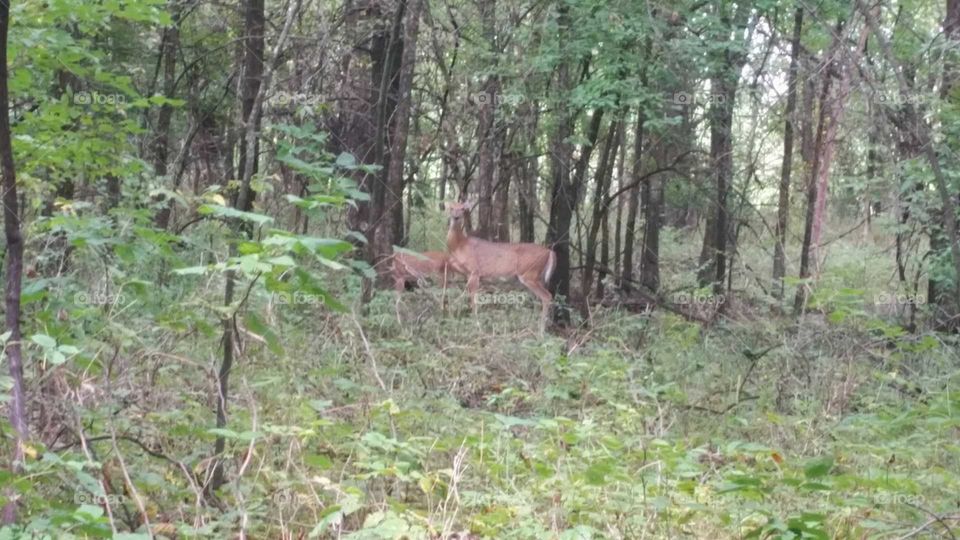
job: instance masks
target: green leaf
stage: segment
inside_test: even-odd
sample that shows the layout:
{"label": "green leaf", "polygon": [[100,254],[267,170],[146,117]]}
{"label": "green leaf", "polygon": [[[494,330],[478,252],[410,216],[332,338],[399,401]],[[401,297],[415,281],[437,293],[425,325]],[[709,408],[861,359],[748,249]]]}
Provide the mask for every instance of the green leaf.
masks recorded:
{"label": "green leaf", "polygon": [[253,222],[260,225],[264,225],[273,221],[272,217],[256,213],[241,211],[230,207],[208,204],[203,204],[198,209],[198,213],[205,215],[213,215],[219,217],[231,219],[236,219]]}
{"label": "green leaf", "polygon": [[283,255],[268,259],[267,262],[274,265],[281,266],[285,266],[289,267],[296,266],[295,260],[291,257],[287,255]]}
{"label": "green leaf", "polygon": [[809,479],[819,478],[827,475],[833,466],[833,457],[825,457],[823,458],[813,460],[806,465],[804,469],[804,475]]}
{"label": "green leaf", "polygon": [[336,165],[340,167],[349,169],[355,167],[357,163],[356,159],[351,153],[343,152],[337,156],[336,161]]}
{"label": "green leaf", "polygon": [[189,267],[177,269],[174,270],[173,273],[179,275],[203,275],[209,270],[210,266],[195,266],[193,267]]}
{"label": "green leaf", "polygon": [[56,340],[48,335],[42,334],[35,334],[31,336],[31,341],[37,344],[46,349],[52,349],[56,347]]}

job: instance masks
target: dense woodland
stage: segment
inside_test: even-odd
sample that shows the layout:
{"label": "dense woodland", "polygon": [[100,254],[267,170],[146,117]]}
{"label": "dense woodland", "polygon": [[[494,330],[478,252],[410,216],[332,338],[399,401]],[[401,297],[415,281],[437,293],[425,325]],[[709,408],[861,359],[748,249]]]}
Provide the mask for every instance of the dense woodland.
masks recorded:
{"label": "dense woodland", "polygon": [[648,0],[1,0],[0,5],[0,160],[3,212],[2,454],[0,538],[460,538],[955,538],[960,532],[960,147],[960,0]]}

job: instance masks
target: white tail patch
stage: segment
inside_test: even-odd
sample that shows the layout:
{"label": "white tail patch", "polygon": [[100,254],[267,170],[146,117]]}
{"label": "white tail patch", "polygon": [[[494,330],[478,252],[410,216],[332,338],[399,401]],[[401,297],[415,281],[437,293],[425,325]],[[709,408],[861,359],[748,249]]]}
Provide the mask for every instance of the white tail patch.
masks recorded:
{"label": "white tail patch", "polygon": [[555,268],[556,260],[556,255],[554,251],[550,248],[547,264],[544,270],[543,277],[543,281],[545,284],[549,284],[550,279]]}

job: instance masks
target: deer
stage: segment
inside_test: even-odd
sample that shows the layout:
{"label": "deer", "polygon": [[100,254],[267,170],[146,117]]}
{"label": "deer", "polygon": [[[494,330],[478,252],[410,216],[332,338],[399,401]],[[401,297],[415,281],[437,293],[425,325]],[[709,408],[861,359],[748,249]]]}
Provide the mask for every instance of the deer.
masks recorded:
{"label": "deer", "polygon": [[449,217],[449,226],[447,236],[447,253],[449,262],[454,271],[467,276],[467,290],[470,296],[470,303],[475,315],[477,311],[477,294],[481,278],[493,278],[514,277],[541,301],[542,307],[540,326],[541,334],[544,330],[553,298],[546,286],[556,266],[556,255],[552,249],[534,243],[515,243],[493,242],[470,236],[465,231],[471,205],[463,202],[447,203],[446,207]]}
{"label": "deer", "polygon": [[448,270],[448,257],[446,253],[437,251],[427,251],[420,254],[416,254],[401,252],[394,252],[392,259],[391,276],[393,277],[395,290],[400,293],[404,291],[406,283],[412,281],[420,282],[431,276],[442,276],[445,286]]}
{"label": "deer", "polygon": [[399,308],[400,296],[404,291],[407,283],[413,281],[421,284],[427,277],[440,276],[444,292],[441,301],[443,310],[446,310],[446,287],[449,274],[452,270],[447,253],[436,251],[428,251],[418,254],[395,251],[391,258],[391,268],[390,273],[394,282],[394,288],[397,294],[396,306],[399,320]]}

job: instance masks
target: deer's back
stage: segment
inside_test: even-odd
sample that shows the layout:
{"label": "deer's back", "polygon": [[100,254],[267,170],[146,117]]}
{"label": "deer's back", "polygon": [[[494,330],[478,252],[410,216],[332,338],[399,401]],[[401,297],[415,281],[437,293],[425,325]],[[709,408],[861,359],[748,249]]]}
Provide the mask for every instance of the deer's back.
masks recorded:
{"label": "deer's back", "polygon": [[498,243],[475,238],[468,238],[466,244],[451,254],[455,265],[462,268],[468,273],[478,273],[482,276],[489,277],[508,277],[530,273],[541,272],[549,259],[550,250],[546,247],[530,243]]}
{"label": "deer's back", "polygon": [[426,258],[423,258],[404,253],[398,253],[394,254],[394,268],[403,274],[418,277],[431,274],[439,274],[443,272],[447,263],[447,256],[445,252],[428,251],[421,254]]}

